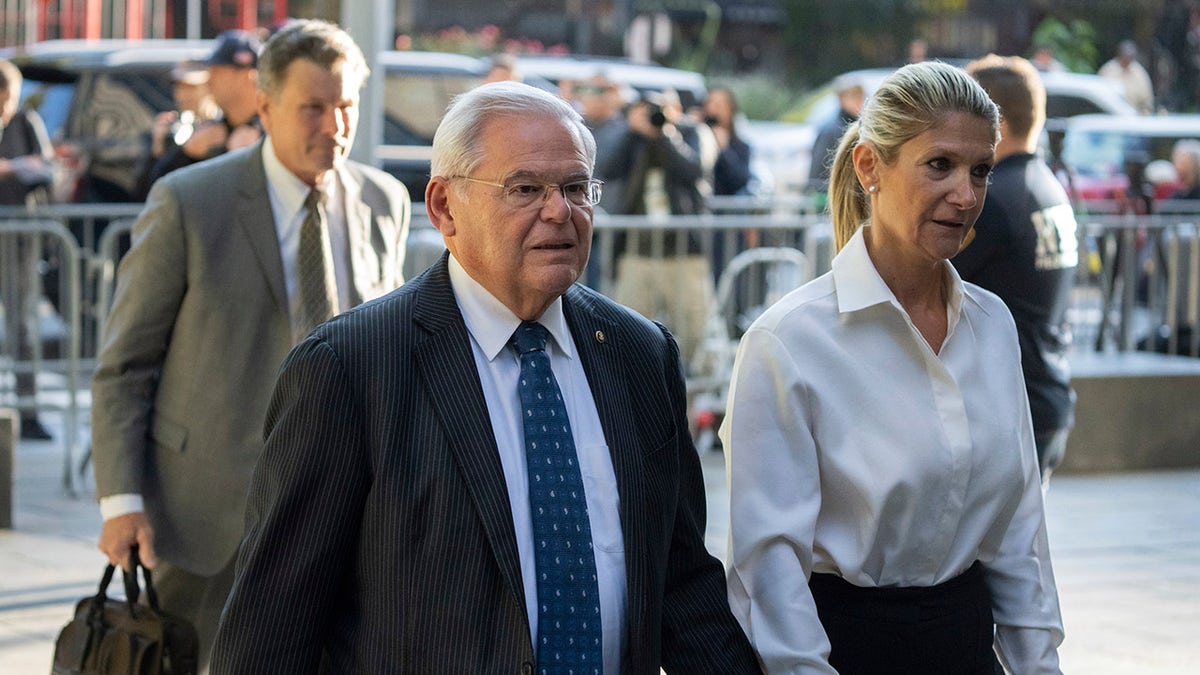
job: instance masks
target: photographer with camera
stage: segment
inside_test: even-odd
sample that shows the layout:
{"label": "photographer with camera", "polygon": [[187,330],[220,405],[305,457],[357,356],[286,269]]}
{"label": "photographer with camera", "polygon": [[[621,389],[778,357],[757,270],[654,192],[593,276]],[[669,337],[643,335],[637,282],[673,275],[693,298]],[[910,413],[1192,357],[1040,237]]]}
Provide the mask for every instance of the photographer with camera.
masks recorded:
{"label": "photographer with camera", "polygon": [[[596,175],[605,182],[606,199],[600,205],[610,213],[653,216],[694,215],[707,211],[706,200],[712,192],[712,175],[719,148],[708,126],[694,124],[684,113],[677,94],[671,90],[645,92],[625,110],[625,132],[598,152]],[[696,233],[684,228],[643,229],[631,234],[618,233],[614,248],[617,258],[614,298],[648,317],[664,322],[678,339],[684,364],[689,364],[703,333],[706,314],[715,293],[711,268]]]}
{"label": "photographer with camera", "polygon": [[257,112],[257,75],[258,55],[262,47],[256,33],[240,30],[227,30],[216,38],[212,54],[206,59],[196,63],[208,70],[207,89],[212,99],[220,110],[218,115],[212,119],[195,124],[188,133],[170,137],[162,153],[142,181],[147,192],[157,179],[175,170],[239,149],[255,145],[264,134]]}

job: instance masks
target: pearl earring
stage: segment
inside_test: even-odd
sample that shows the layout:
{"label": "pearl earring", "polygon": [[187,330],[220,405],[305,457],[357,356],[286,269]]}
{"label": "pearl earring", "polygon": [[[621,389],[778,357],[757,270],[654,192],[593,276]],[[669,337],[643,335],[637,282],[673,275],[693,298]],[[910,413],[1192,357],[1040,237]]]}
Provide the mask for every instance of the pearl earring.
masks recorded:
{"label": "pearl earring", "polygon": [[877,186],[873,184],[867,187],[868,192],[873,194],[877,192],[878,190]]}

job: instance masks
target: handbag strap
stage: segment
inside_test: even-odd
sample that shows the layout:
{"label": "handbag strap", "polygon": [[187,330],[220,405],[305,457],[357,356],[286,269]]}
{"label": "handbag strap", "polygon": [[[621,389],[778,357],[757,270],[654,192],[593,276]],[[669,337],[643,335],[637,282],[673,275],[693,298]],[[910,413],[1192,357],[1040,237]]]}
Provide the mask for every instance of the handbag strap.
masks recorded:
{"label": "handbag strap", "polygon": [[151,570],[145,567],[140,560],[136,543],[130,550],[131,564],[129,571],[123,571],[124,582],[126,590],[126,596],[131,603],[137,600],[141,592],[137,576],[140,568],[145,584],[145,592],[148,605],[155,611],[159,611],[157,596],[153,584]]}
{"label": "handbag strap", "polygon": [[94,597],[93,601],[102,606],[107,599],[106,594],[106,590],[110,583],[115,573],[115,565],[108,564],[103,574],[99,585],[98,592]]}
{"label": "handbag strap", "polygon": [[[157,596],[153,586],[151,571],[141,563],[138,553],[138,548],[135,544],[130,550],[131,564],[130,571],[122,570],[122,576],[125,589],[126,601],[132,615],[135,611],[135,605],[142,592],[138,582],[137,574],[140,567],[145,583],[145,591],[148,604],[154,611],[159,611]],[[102,576],[97,594],[92,598],[91,609],[92,613],[100,613],[107,600],[107,589],[116,571],[116,566],[108,563]]]}
{"label": "handbag strap", "polygon": [[[93,621],[102,621],[103,609],[107,601],[107,589],[115,573],[116,567],[110,563],[106,567],[100,582],[97,594],[91,598],[89,605],[89,618]],[[137,597],[136,593],[130,598],[128,591],[128,580],[126,580],[127,596],[127,602],[129,603],[131,614],[133,610],[133,604]]]}

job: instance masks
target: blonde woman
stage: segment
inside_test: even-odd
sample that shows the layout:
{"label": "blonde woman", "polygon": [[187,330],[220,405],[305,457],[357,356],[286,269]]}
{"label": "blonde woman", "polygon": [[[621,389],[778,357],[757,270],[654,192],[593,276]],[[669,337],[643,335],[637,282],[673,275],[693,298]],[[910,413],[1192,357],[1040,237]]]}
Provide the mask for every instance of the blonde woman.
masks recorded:
{"label": "blonde woman", "polygon": [[832,166],[830,201],[839,251],[830,272],[786,296],[751,327],[740,345],[722,437],[728,454],[731,509],[730,603],[770,673],[935,673],[993,675],[998,660],[1015,673],[1057,673],[1062,627],[1046,538],[1037,460],[1013,319],[997,296],[961,280],[947,261],[968,242],[985,195],[998,135],[998,108],[965,72],[945,64],[927,62],[905,66],[887,79],[842,138]]}

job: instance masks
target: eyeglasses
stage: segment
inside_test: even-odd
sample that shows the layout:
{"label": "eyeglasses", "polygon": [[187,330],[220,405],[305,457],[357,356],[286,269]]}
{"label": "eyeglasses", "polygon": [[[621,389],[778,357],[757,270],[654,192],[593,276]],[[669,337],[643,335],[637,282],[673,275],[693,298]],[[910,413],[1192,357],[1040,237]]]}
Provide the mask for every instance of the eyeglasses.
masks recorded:
{"label": "eyeglasses", "polygon": [[537,204],[545,204],[554,190],[558,190],[570,204],[582,207],[596,206],[601,199],[603,181],[592,179],[571,182],[563,184],[521,183],[507,184],[481,180],[465,176],[456,176],[467,181],[500,188],[503,190],[502,199],[511,206],[517,208],[525,208]]}

